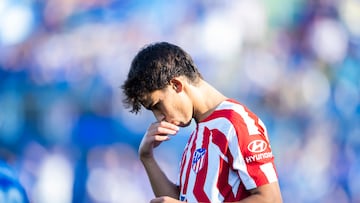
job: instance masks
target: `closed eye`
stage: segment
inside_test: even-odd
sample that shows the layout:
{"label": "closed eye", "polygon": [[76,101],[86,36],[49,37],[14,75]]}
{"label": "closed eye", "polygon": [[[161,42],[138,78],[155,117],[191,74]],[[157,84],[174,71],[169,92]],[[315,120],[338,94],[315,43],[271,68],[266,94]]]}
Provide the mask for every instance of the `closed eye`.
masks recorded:
{"label": "closed eye", "polygon": [[154,106],[153,103],[148,104],[150,105],[144,105],[143,103],[144,108],[148,110],[152,110],[153,106]]}
{"label": "closed eye", "polygon": [[150,106],[150,109],[153,110],[158,110],[159,102],[157,103],[155,103]]}
{"label": "closed eye", "polygon": [[146,106],[144,104],[144,106],[146,109],[151,111],[152,110],[156,110],[158,105],[158,103],[153,102],[155,103],[150,103],[150,104]]}

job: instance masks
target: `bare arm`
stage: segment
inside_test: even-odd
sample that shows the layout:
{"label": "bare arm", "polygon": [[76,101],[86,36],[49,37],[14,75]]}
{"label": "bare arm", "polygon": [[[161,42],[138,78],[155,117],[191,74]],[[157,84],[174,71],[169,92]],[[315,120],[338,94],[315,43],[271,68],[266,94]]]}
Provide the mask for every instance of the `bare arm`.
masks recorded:
{"label": "bare arm", "polygon": [[179,190],[177,186],[167,178],[167,177],[161,169],[155,159],[149,159],[145,161],[143,160],[142,162],[144,166],[148,176],[154,193],[156,197],[165,196],[174,197],[172,198],[178,199],[179,195]]}
{"label": "bare arm", "polygon": [[255,203],[253,202],[260,203],[282,203],[282,199],[278,182],[272,182],[274,183],[267,184],[254,189],[250,190],[251,195],[248,197],[238,202],[239,203]]}
{"label": "bare arm", "polygon": [[161,169],[155,159],[153,155],[153,148],[158,146],[160,143],[169,139],[169,135],[175,135],[179,129],[178,127],[174,125],[164,121],[161,122],[157,122],[150,125],[141,142],[139,149],[139,155],[142,162],[149,178],[153,191],[156,197],[165,196],[174,197],[172,198],[178,199],[179,195],[179,190],[177,186],[169,180],[165,174]]}
{"label": "bare arm", "polygon": [[[278,182],[274,182],[266,185],[261,186],[257,188],[250,190],[251,195],[248,197],[240,201],[234,203],[282,203],[282,199],[279,187]],[[152,200],[151,203],[177,203],[181,201],[165,196],[161,197],[159,197]]]}

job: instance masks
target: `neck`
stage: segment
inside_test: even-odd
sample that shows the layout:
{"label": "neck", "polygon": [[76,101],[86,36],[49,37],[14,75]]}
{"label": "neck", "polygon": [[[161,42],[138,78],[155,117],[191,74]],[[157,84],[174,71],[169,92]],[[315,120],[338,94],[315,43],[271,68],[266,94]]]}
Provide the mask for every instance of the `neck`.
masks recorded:
{"label": "neck", "polygon": [[192,96],[193,104],[194,111],[193,116],[196,122],[200,122],[209,116],[217,107],[220,103],[227,99],[227,97],[226,97],[212,86],[205,81],[201,81],[200,84],[193,87],[194,88]]}

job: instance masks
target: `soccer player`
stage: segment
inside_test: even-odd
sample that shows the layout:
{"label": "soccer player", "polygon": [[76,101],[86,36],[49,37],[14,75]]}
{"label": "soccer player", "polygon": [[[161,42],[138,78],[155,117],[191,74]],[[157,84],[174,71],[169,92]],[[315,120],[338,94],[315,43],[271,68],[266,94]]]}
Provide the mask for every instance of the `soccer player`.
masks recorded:
{"label": "soccer player", "polygon": [[[282,202],[274,160],[267,132],[263,122],[252,112],[239,102],[225,96],[204,80],[194,63],[190,55],[178,46],[165,42],[160,42],[146,46],[137,53],[132,62],[126,81],[122,86],[125,96],[124,103],[135,113],[139,112],[142,106],[153,112],[157,121],[149,126],[141,142],[139,149],[139,156],[147,173],[154,193],[156,197],[150,203],[165,202],[275,202]],[[156,161],[153,154],[153,149],[177,133],[180,127],[188,126],[194,118],[197,127],[192,133],[184,150],[180,166],[179,180],[175,184],[169,180]]]}

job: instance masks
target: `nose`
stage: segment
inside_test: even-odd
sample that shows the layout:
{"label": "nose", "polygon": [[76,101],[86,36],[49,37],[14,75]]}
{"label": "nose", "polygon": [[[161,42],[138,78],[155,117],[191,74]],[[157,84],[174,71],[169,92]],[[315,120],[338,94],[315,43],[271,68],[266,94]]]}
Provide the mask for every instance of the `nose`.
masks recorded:
{"label": "nose", "polygon": [[165,121],[165,117],[161,112],[157,111],[153,111],[153,113],[157,121]]}

